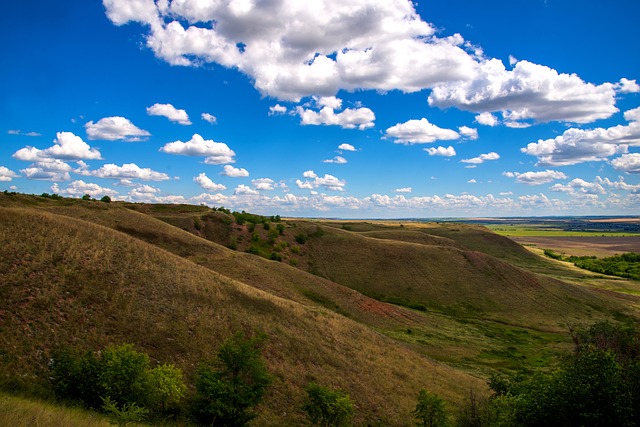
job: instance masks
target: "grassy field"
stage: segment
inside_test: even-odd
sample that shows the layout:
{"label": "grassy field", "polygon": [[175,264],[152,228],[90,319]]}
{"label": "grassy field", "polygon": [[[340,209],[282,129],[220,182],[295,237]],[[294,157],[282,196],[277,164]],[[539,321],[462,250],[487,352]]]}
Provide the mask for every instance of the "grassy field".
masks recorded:
{"label": "grassy field", "polygon": [[595,230],[591,231],[583,231],[563,230],[555,227],[537,226],[505,225],[486,224],[485,226],[497,234],[508,237],[529,237],[533,236],[538,237],[592,237],[596,236],[601,237],[633,237],[640,238],[640,233],[636,232],[614,231],[616,232]]}
{"label": "grassy field", "polygon": [[[171,362],[182,368],[190,381],[198,361],[211,357],[223,340],[235,331],[263,330],[269,337],[265,351],[268,368],[277,377],[261,408],[257,425],[299,425],[306,420],[301,408],[305,386],[310,380],[347,390],[357,405],[355,424],[407,425],[418,389],[426,387],[454,405],[463,401],[472,389],[484,393],[488,376],[499,371],[524,371],[552,366],[561,352],[571,347],[569,327],[602,319],[638,318],[640,299],[623,280],[609,286],[594,286],[589,277],[538,255],[511,240],[476,224],[285,220],[280,224],[236,224],[230,215],[200,206],[125,204],[0,194],[0,340],[1,388],[47,396],[46,364],[53,350],[65,346],[94,351],[114,343],[131,342],[160,363]],[[246,253],[259,244],[262,256]],[[280,256],[281,262],[266,259],[274,252]]]}
{"label": "grassy field", "polygon": [[[4,426],[19,427],[107,427],[114,425],[104,416],[96,413],[75,408],[52,404],[38,400],[18,397],[9,395],[4,393],[0,393],[0,425]],[[128,424],[133,427],[139,424]]]}

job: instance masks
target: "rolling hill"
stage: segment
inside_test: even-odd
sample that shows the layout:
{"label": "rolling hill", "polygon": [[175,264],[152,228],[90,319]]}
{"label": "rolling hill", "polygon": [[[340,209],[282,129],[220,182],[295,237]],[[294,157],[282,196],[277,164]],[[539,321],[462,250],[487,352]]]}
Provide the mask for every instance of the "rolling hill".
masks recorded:
{"label": "rolling hill", "polygon": [[[158,361],[176,363],[191,379],[198,362],[212,357],[223,340],[236,331],[264,331],[269,337],[264,353],[270,370],[276,377],[256,423],[270,425],[298,425],[305,419],[301,406],[308,381],[345,388],[357,405],[355,424],[408,424],[418,390],[425,387],[453,403],[462,401],[472,389],[484,391],[486,376],[497,369],[525,369],[530,365],[544,365],[569,344],[568,326],[603,318],[637,316],[638,297],[573,285],[528,271],[526,265],[544,263],[514,243],[479,227],[433,224],[422,226],[374,223],[344,223],[287,219],[276,235],[273,224],[238,224],[229,214],[199,206],[110,203],[72,199],[59,200],[16,194],[0,194],[0,336],[4,344],[0,350],[1,388],[46,394],[46,367],[52,352],[63,346],[92,351],[113,343],[131,342]],[[282,263],[244,252],[252,247],[279,255]]]}

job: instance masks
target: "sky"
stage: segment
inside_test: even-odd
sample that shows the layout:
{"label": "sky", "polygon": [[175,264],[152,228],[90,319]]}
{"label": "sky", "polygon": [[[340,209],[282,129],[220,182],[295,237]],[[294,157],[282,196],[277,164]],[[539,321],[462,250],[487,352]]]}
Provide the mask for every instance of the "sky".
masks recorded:
{"label": "sky", "polygon": [[640,2],[634,0],[484,0],[346,0],[23,0],[3,3],[0,36],[0,190],[34,194],[53,193],[68,197],[104,197],[132,202],[201,204],[261,214],[306,217],[385,218],[581,215],[638,215],[640,209]]}

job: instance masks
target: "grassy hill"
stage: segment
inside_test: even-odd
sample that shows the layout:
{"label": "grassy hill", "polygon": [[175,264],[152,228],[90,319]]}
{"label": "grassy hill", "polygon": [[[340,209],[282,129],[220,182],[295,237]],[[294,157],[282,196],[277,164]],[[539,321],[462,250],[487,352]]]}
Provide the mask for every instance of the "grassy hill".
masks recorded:
{"label": "grassy hill", "polygon": [[[408,424],[418,390],[424,386],[452,403],[463,401],[471,389],[484,390],[484,379],[496,369],[522,369],[550,364],[555,354],[570,344],[568,326],[603,318],[635,316],[640,305],[638,297],[573,285],[530,272],[525,265],[545,265],[518,245],[478,227],[434,224],[430,225],[322,222],[287,220],[277,224],[237,224],[231,215],[200,206],[105,203],[72,199],[54,200],[35,196],[0,194],[0,340],[1,388],[46,395],[47,364],[52,352],[61,346],[93,351],[114,343],[132,343],[149,354],[154,361],[175,363],[192,379],[197,362],[213,357],[220,343],[235,331],[263,330],[269,337],[265,352],[269,369],[276,376],[256,424],[298,425],[306,418],[301,409],[305,385],[310,381],[344,388],[356,403],[356,424]],[[264,259],[275,251],[283,262]],[[244,252],[258,247],[263,257]]]}

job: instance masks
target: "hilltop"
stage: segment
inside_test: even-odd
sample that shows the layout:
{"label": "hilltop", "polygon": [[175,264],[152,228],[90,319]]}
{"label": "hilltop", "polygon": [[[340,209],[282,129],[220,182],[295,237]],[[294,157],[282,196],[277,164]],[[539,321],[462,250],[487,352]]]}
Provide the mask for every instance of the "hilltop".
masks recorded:
{"label": "hilltop", "polygon": [[3,369],[2,388],[46,395],[46,365],[52,352],[63,346],[92,351],[113,343],[131,342],[158,361],[175,363],[191,378],[199,361],[212,357],[221,342],[235,331],[264,331],[268,336],[264,357],[276,379],[260,411],[259,424],[299,424],[305,419],[301,408],[305,385],[311,381],[346,389],[356,403],[356,424],[407,424],[419,388],[427,388],[454,404],[463,401],[471,389],[483,393],[486,377],[497,369],[520,370],[551,363],[555,354],[570,343],[568,327],[597,319],[637,317],[638,297],[572,284],[532,272],[527,266],[541,270],[548,263],[518,245],[479,226],[452,224],[406,224],[320,221],[239,215],[202,206],[112,203],[0,193],[0,336],[4,343],[0,359]]}

